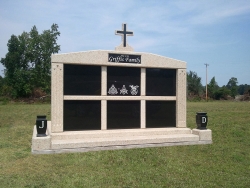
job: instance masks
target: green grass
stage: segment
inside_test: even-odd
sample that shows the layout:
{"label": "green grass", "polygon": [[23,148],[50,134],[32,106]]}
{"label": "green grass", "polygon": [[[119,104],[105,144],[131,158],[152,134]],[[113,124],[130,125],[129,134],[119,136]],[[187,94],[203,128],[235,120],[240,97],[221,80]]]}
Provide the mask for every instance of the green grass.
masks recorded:
{"label": "green grass", "polygon": [[85,153],[80,153],[44,155],[31,155],[31,141],[32,131],[37,114],[45,114],[50,119],[50,104],[34,104],[30,105],[20,104],[14,104],[0,105],[0,187],[125,187],[228,187],[249,187],[250,183],[250,102],[191,102],[187,104],[187,119],[188,127],[195,128],[195,115],[197,111],[206,111],[209,117],[208,124],[208,128],[212,129],[213,139],[213,145],[179,146],[121,150],[91,152]]}

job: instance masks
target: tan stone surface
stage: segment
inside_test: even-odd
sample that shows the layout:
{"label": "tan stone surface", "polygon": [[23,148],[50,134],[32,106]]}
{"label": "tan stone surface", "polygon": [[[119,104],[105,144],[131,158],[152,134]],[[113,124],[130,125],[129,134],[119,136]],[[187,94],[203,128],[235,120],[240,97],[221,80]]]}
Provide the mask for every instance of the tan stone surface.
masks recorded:
{"label": "tan stone surface", "polygon": [[98,147],[102,146],[103,147],[114,146],[144,144],[154,144],[179,142],[198,142],[200,137],[191,133],[191,129],[187,128],[152,128],[150,129],[135,129],[113,130],[89,131],[75,131],[60,133],[51,133],[52,140],[51,149],[65,149],[70,148],[93,147]]}
{"label": "tan stone surface", "polygon": [[193,129],[192,132],[192,134],[198,135],[199,136],[199,140],[202,141],[212,141],[212,131],[209,129],[202,130],[198,129]]}
{"label": "tan stone surface", "polygon": [[101,130],[106,130],[107,128],[107,100],[102,100],[101,103]]}
{"label": "tan stone surface", "polygon": [[[206,144],[210,144],[213,142],[210,140],[199,140],[201,135],[205,132],[197,131],[194,128],[193,132],[199,133],[199,135],[191,134],[191,129],[187,128],[150,128],[146,129],[134,129],[112,130],[86,131],[70,131],[59,133],[51,133],[51,142],[49,137],[45,138],[40,138],[36,137],[36,129],[34,129],[32,143],[32,153],[37,154],[67,153],[68,152],[83,152],[104,150],[125,149],[133,148],[156,147],[183,145]],[[50,122],[48,122],[48,129],[47,131],[49,135],[49,130]]]}
{"label": "tan stone surface", "polygon": [[[55,63],[79,64],[90,65],[114,66],[121,66],[138,67],[142,67],[146,68],[148,67],[163,68],[184,69],[186,68],[186,62],[154,54],[139,52],[131,52],[127,51],[123,52],[119,51],[113,51],[95,50],[97,51],[76,52],[72,53],[58,54],[53,54],[51,57],[52,64]],[[108,53],[128,54],[132,54],[141,55],[141,64],[121,63],[108,62]]]}
{"label": "tan stone surface", "polygon": [[123,43],[122,42],[119,46],[115,47],[115,50],[118,51],[134,51],[134,50],[127,42],[126,47],[123,47]]}
{"label": "tan stone surface", "polygon": [[56,140],[52,141],[52,145],[51,149],[74,148],[89,147],[109,146],[116,145],[114,146],[121,145],[142,144],[149,144],[171,142],[190,142],[199,141],[199,137],[196,135],[188,134],[184,135],[180,135],[176,134],[178,135],[160,135],[154,136],[156,135],[144,136],[133,136],[105,138],[101,138],[83,139],[62,140]]}
{"label": "tan stone surface", "polygon": [[145,96],[146,94],[146,69],[145,68],[141,68],[141,85],[139,86],[141,86],[140,90],[141,92],[141,96]]}
{"label": "tan stone surface", "polygon": [[37,132],[36,125],[34,126],[32,138],[32,147],[31,145],[32,151],[40,151],[47,150],[51,149],[51,138],[50,133],[51,125],[51,121],[48,121],[47,124],[47,130],[46,132],[47,136],[45,137],[37,137]]}
{"label": "tan stone surface", "polygon": [[106,66],[102,66],[101,82],[101,94],[102,96],[106,96],[107,94],[107,67]]}
{"label": "tan stone surface", "polygon": [[186,69],[177,69],[177,85],[176,90],[177,88],[176,101],[176,123],[177,127],[186,127]]}
{"label": "tan stone surface", "polygon": [[117,96],[113,95],[103,96],[76,96],[66,95],[62,98],[64,98],[64,100],[166,100],[175,101],[176,99],[176,97],[174,96]]}
{"label": "tan stone surface", "polygon": [[174,128],[157,128],[137,129],[123,129],[105,130],[75,131],[68,131],[61,133],[51,133],[52,139],[53,140],[58,140],[77,139],[85,139],[107,137],[105,138],[113,137],[142,136],[162,135],[168,135],[187,134],[191,134],[191,129],[189,128],[178,128],[172,127]]}
{"label": "tan stone surface", "polygon": [[140,115],[141,119],[140,122],[141,120],[140,124],[141,122],[141,128],[144,129],[146,128],[146,101],[145,100],[141,100],[141,117]]}
{"label": "tan stone surface", "polygon": [[178,146],[196,145],[211,144],[213,143],[210,141],[190,141],[188,142],[171,142],[163,143],[145,144],[136,144],[119,146],[117,145],[112,146],[96,147],[86,147],[76,148],[62,149],[52,150],[34,151],[31,153],[35,154],[46,154],[65,153],[70,153],[81,152],[100,151],[110,150],[129,149],[140,148],[159,147]]}
{"label": "tan stone surface", "polygon": [[52,74],[51,72],[52,78],[52,87],[51,91],[52,95],[51,102],[51,116],[52,126],[51,128],[52,132],[63,132],[63,64],[57,63],[52,63]]}

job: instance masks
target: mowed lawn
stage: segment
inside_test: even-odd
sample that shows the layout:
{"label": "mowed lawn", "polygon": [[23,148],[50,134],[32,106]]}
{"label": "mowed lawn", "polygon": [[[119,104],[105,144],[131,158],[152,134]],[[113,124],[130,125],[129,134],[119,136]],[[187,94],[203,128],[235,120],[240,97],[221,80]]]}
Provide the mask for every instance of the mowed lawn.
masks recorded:
{"label": "mowed lawn", "polygon": [[179,146],[122,150],[103,151],[83,153],[79,153],[44,155],[35,155],[31,154],[31,139],[33,126],[38,114],[45,114],[50,121],[50,104],[14,104],[0,105],[0,187],[114,187],[227,187],[250,187],[250,102],[187,102],[187,123],[189,128],[195,128],[195,115],[197,111],[204,111],[208,113],[208,128],[212,129],[213,140],[213,144],[209,145]]}

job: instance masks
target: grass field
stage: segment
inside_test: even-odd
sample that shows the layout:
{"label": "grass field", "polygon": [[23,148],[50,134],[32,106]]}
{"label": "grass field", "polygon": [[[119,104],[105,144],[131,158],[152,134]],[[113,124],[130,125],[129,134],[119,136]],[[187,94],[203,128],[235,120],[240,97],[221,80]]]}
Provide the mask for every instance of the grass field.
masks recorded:
{"label": "grass field", "polygon": [[114,187],[221,187],[250,187],[250,102],[189,102],[187,105],[187,123],[189,128],[195,128],[195,115],[197,111],[206,111],[209,117],[208,128],[212,129],[213,139],[213,144],[209,145],[181,146],[136,149],[105,151],[81,153],[43,155],[31,155],[31,141],[32,131],[37,114],[46,114],[50,120],[50,104],[34,104],[30,105],[18,104],[14,104],[0,105],[0,187]]}

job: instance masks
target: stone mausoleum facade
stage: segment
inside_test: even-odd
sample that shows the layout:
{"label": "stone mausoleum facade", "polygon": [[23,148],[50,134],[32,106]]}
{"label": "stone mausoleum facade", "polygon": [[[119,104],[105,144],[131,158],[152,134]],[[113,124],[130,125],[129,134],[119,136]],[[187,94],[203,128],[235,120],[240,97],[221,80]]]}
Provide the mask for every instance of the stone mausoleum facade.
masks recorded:
{"label": "stone mausoleum facade", "polygon": [[86,151],[90,151],[106,149],[114,149],[176,145],[201,144],[207,144],[212,143],[211,139],[211,130],[192,130],[187,128],[186,119],[186,62],[154,54],[139,52],[134,52],[133,48],[127,44],[126,37],[133,35],[133,31],[127,31],[126,24],[123,24],[123,29],[115,33],[122,36],[122,44],[113,50],[99,50],[52,55],[51,61],[52,85],[51,121],[48,122],[47,137],[36,137],[36,131],[34,127],[32,143],[32,149],[33,153],[52,153]]}

